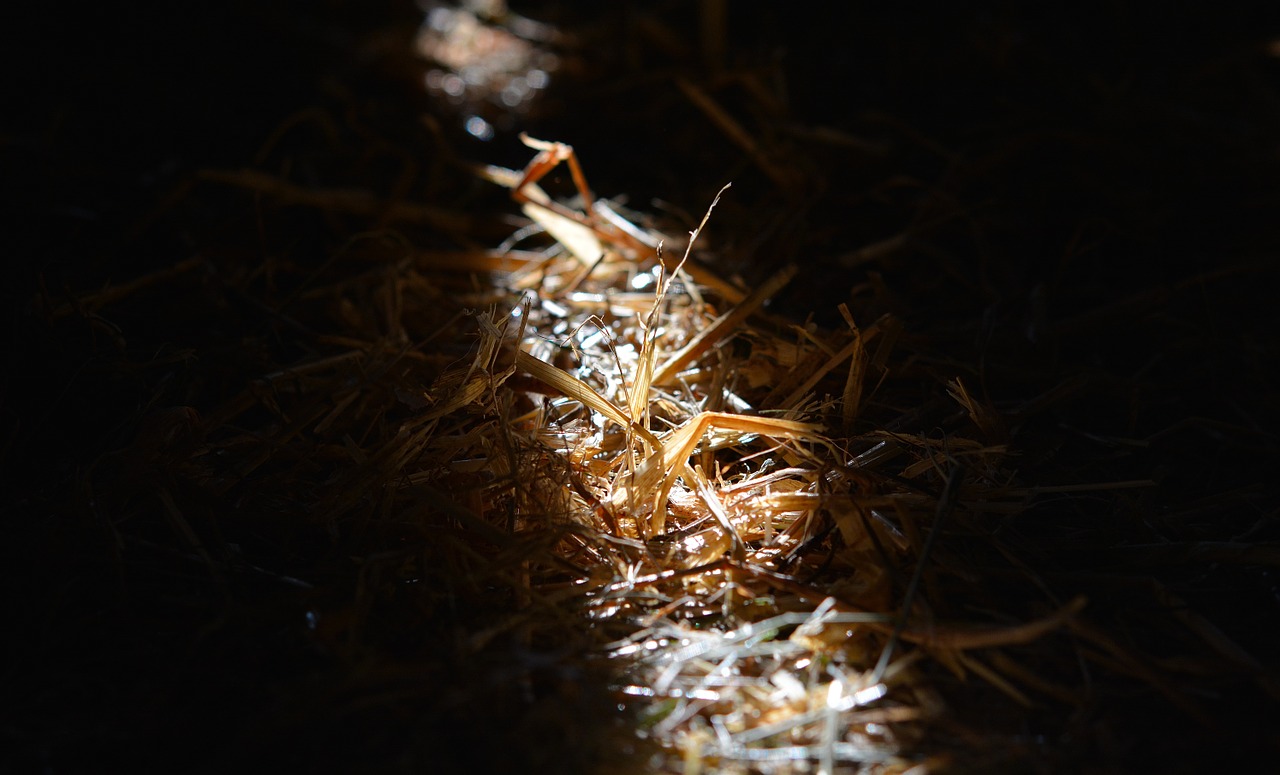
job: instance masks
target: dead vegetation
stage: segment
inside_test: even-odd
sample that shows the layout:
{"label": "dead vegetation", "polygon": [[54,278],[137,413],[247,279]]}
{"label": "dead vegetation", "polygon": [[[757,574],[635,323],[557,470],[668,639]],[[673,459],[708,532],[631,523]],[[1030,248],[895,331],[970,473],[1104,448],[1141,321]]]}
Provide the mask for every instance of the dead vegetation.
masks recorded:
{"label": "dead vegetation", "polygon": [[[195,170],[124,231],[135,246],[156,231],[189,229],[195,254],[160,251],[152,267],[89,289],[61,287],[42,274],[15,335],[31,361],[57,353],[57,366],[8,390],[17,421],[7,449],[23,553],[46,558],[13,588],[36,632],[15,646],[8,677],[23,718],[9,725],[14,764],[120,761],[202,771],[247,764],[371,770],[758,772],[1056,771],[1194,767],[1274,753],[1275,633],[1276,493],[1265,472],[1276,448],[1264,365],[1274,353],[1274,327],[1257,325],[1279,245],[1265,229],[1201,267],[1110,268],[1090,251],[1150,243],[1067,210],[1044,221],[1075,230],[1048,270],[1028,269],[1015,194],[1036,143],[1103,155],[1137,140],[1091,128],[1045,138],[1008,117],[1001,149],[953,148],[899,114],[860,113],[854,132],[793,120],[768,67],[707,67],[628,84],[627,104],[682,116],[672,145],[693,137],[707,158],[653,161],[700,180],[669,198],[702,218],[597,194],[569,145],[522,136],[528,164],[515,170],[460,156],[437,116],[408,144],[367,127],[357,99],[292,116],[270,133],[252,168]],[[634,18],[628,42],[670,54],[684,34],[659,12]],[[727,58],[725,20],[706,2],[699,51]],[[568,72],[591,48],[542,25],[520,45],[564,45]],[[1096,163],[1061,185],[1085,194],[1129,180]],[[86,449],[58,465],[50,428],[78,428]],[[163,740],[142,754],[119,750],[116,741]],[[519,37],[520,18],[487,20]],[[595,107],[617,104],[608,89],[591,92]]]}

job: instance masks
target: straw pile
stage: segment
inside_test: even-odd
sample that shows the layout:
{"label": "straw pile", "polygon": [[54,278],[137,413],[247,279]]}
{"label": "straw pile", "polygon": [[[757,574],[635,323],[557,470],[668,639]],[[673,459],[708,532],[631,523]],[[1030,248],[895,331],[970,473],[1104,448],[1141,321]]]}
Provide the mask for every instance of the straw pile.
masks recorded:
{"label": "straw pile", "polygon": [[[400,92],[370,105],[340,89],[272,128],[249,167],[203,166],[113,236],[128,274],[36,284],[14,339],[32,362],[57,354],[56,365],[14,380],[9,395],[41,422],[10,434],[9,476],[23,484],[16,596],[37,634],[16,644],[8,680],[23,712],[10,726],[10,764],[213,771],[246,766],[338,771],[932,772],[1201,766],[1274,752],[1275,633],[1252,622],[1275,615],[1275,488],[1263,471],[1276,450],[1264,372],[1276,338],[1255,314],[1277,273],[1262,229],[1211,269],[1171,261],[1156,275],[1092,259],[1093,242],[1166,246],[1143,231],[1105,236],[1067,194],[1107,195],[1126,218],[1141,193],[1112,165],[1041,159],[1026,147],[1129,158],[1151,139],[1086,128],[1044,137],[1008,116],[991,148],[964,135],[936,141],[900,115],[860,116],[867,136],[792,121],[766,73],[746,67],[702,79],[662,14],[644,14],[628,30],[687,71],[594,94],[591,115],[620,138],[648,111],[673,115],[669,152],[642,185],[698,176],[666,206],[593,192],[594,168],[554,135],[482,148],[522,154],[506,168],[458,153],[446,118],[396,113]],[[492,107],[520,79],[503,70],[479,98],[457,103],[492,134],[534,119],[526,90],[506,114]],[[546,66],[559,31],[507,21],[501,40]],[[698,51],[726,60],[727,29],[708,2]],[[1063,183],[1062,200],[1024,201],[1026,165]],[[1043,231],[1061,239],[1054,271],[1028,270],[1023,249],[1046,250]],[[59,457],[57,426],[86,439],[72,458]],[[1150,218],[1168,223],[1180,202],[1151,202]],[[1163,138],[1166,147],[1205,142],[1209,132]],[[582,24],[579,34],[609,41],[612,27]],[[1185,170],[1160,168],[1158,181],[1173,186]],[[449,63],[427,86],[448,91]],[[1263,157],[1245,152],[1227,178]]]}
{"label": "straw pile", "polygon": [[[702,226],[691,232],[680,261],[662,259],[669,238],[626,221],[607,202],[593,201],[570,147],[525,139],[539,153],[522,174],[487,168],[487,176],[510,184],[530,218],[558,241],[501,283],[526,293],[476,317],[479,341],[474,357],[439,378],[427,417],[449,417],[469,407],[477,422],[458,433],[474,442],[458,452],[467,470],[483,469],[494,482],[476,492],[477,518],[504,521],[516,535],[560,533],[558,562],[525,566],[531,593],[572,601],[607,640],[599,646],[629,679],[617,691],[641,703],[641,727],[696,772],[704,767],[785,772],[808,765],[873,764],[872,771],[898,771],[912,763],[898,755],[920,739],[919,723],[940,713],[942,705],[911,667],[926,655],[982,677],[1023,703],[1026,696],[989,664],[1005,658],[996,647],[1028,643],[1069,623],[1085,602],[1073,599],[1037,621],[950,624],[937,620],[919,586],[930,551],[957,501],[970,513],[1009,511],[1028,496],[1011,486],[1004,445],[979,442],[997,420],[955,381],[936,436],[885,428],[857,434],[864,397],[883,379],[897,324],[889,315],[861,330],[845,306],[846,331],[828,332],[769,317],[761,307],[796,274],[785,268],[749,292],[688,261]],[[570,163],[587,209],[577,213],[553,202],[534,182],[559,162]],[[904,593],[906,614],[895,614],[895,598]]]}

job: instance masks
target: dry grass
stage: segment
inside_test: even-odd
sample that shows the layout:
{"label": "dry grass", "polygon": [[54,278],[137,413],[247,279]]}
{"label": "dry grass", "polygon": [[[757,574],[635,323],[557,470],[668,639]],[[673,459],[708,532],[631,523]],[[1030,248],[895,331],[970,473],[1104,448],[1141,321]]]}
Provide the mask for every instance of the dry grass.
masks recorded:
{"label": "dry grass", "polygon": [[[191,170],[113,236],[122,269],[59,282],[52,270],[22,292],[15,361],[53,365],[14,371],[4,386],[15,419],[4,462],[16,509],[12,593],[30,637],[13,640],[7,679],[20,712],[9,726],[12,765],[207,770],[305,764],[317,771],[515,771],[802,772],[1057,771],[1196,767],[1275,751],[1266,718],[1276,705],[1274,613],[1275,489],[1266,473],[1276,453],[1266,368],[1277,343],[1261,304],[1275,278],[1274,243],[1261,227],[1215,253],[1127,272],[1090,251],[1185,247],[1140,229],[1178,221],[1177,201],[1150,202],[1143,218],[1124,219],[1149,185],[1176,187],[1190,178],[1167,159],[1217,136],[1168,108],[1169,134],[1028,129],[1015,113],[951,133],[902,107],[862,113],[838,130],[793,118],[770,66],[731,64],[723,6],[706,2],[699,48],[663,13],[639,13],[624,31],[627,77],[583,93],[582,122],[620,139],[652,113],[671,134],[640,185],[690,180],[663,204],[597,196],[569,146],[527,138],[520,170],[460,159],[438,117],[373,123],[374,109],[347,93],[274,126],[250,167]],[[531,42],[563,45],[567,72],[615,29],[581,24],[582,47],[544,27]],[[1240,202],[1277,200],[1240,182],[1271,146],[1220,141],[1238,149]],[[1033,204],[1019,187],[1028,169],[1059,186]],[[1106,229],[1073,198],[1114,196]],[[1040,143],[1084,161],[1045,161],[1030,151]],[[1254,72],[1244,59],[1196,77]],[[1213,170],[1196,168],[1195,190],[1219,182]],[[1145,170],[1136,187],[1116,159]],[[504,70],[483,100],[511,85]],[[1234,204],[1224,223],[1251,223]],[[518,126],[529,103],[504,116]]]}
{"label": "dry grass", "polygon": [[[639,706],[641,734],[658,742],[684,770],[792,772],[856,765],[866,771],[898,772],[919,765],[925,729],[945,708],[915,665],[928,658],[987,682],[1020,704],[1032,703],[1004,669],[1012,663],[999,648],[1030,644],[1069,625],[1086,604],[1080,597],[1035,621],[939,620],[920,585],[932,548],[954,509],[974,512],[1027,498],[1010,488],[1007,447],[973,440],[993,435],[998,418],[955,381],[947,387],[959,415],[935,438],[873,430],[857,434],[868,363],[866,348],[897,328],[889,318],[861,331],[845,308],[845,332],[801,328],[756,315],[796,273],[789,267],[758,287],[723,298],[714,289],[732,286],[703,267],[687,272],[690,251],[716,202],[671,270],[660,258],[667,236],[593,217],[607,202],[577,213],[519,190],[548,171],[548,162],[571,161],[581,194],[589,191],[569,147],[527,140],[539,153],[523,174],[486,170],[487,177],[511,184],[530,217],[556,239],[538,265],[538,284],[481,316],[476,358],[443,375],[432,394],[451,396],[428,414],[441,417],[479,403],[483,420],[467,465],[493,471],[499,481],[479,497],[480,514],[505,513],[518,533],[551,523],[574,526],[559,546],[566,565],[528,568],[530,589],[561,589],[603,638],[599,648],[613,661],[620,698]],[[877,368],[884,370],[889,348],[881,348]],[[524,287],[518,271],[506,283]],[[826,422],[845,432],[827,435]]]}

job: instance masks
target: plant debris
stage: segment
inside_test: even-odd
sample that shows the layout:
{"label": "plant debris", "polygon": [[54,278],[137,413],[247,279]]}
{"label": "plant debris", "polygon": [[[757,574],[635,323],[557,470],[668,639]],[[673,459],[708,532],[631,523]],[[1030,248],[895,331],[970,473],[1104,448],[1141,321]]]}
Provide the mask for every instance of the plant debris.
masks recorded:
{"label": "plant debris", "polygon": [[[39,233],[55,261],[14,286],[16,367],[4,381],[16,621],[25,623],[6,670],[8,769],[125,766],[196,772],[272,766],[313,771],[886,773],[1167,769],[1239,763],[1280,750],[1267,722],[1277,704],[1276,489],[1268,472],[1277,450],[1268,368],[1278,343],[1267,311],[1280,243],[1241,203],[1273,207],[1275,85],[1261,80],[1260,48],[1162,74],[1188,89],[1176,99],[1134,76],[1158,122],[1116,96],[1114,81],[1053,70],[1048,57],[1070,43],[1024,19],[986,16],[943,38],[869,17],[865,56],[897,64],[875,106],[834,113],[830,127],[799,110],[841,51],[825,30],[796,66],[759,56],[712,1],[695,23],[670,8],[535,21],[496,3],[436,4],[396,35],[373,34],[352,49],[378,61],[376,97],[359,93],[368,71],[334,75],[314,102],[262,131],[257,151],[175,173],[145,206],[106,232]],[[1049,69],[1020,109],[1001,103],[991,73],[1021,84],[1013,61]],[[985,117],[959,120],[929,78],[962,83]],[[1227,105],[1213,85],[1227,80],[1254,98]],[[1195,160],[1189,149],[1217,152],[1221,167]],[[61,203],[49,218],[90,217]],[[1043,60],[1017,41],[1043,42]]]}

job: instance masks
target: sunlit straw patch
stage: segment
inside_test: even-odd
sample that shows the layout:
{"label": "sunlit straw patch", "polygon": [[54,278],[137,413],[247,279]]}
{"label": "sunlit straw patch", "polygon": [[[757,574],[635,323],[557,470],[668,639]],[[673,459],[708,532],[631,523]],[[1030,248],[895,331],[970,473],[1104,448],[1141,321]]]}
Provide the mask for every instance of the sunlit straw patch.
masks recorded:
{"label": "sunlit straw patch", "polygon": [[521,16],[511,11],[502,0],[472,1],[456,7],[437,2],[429,8],[415,41],[416,51],[431,64],[422,78],[427,92],[458,113],[467,132],[481,141],[494,138],[494,123],[506,129],[514,118],[528,113],[550,85],[553,76],[561,66],[561,57],[551,49],[561,37],[554,27]]}
{"label": "sunlit straw patch", "polygon": [[[618,704],[638,710],[638,733],[668,752],[667,770],[767,772],[902,771],[921,763],[912,751],[943,705],[922,680],[917,665],[928,655],[1017,693],[994,670],[965,651],[1027,642],[1065,625],[1084,603],[1077,599],[1040,620],[1019,625],[956,629],[911,615],[915,581],[900,608],[890,579],[905,578],[922,539],[918,524],[940,522],[959,481],[957,459],[999,460],[1004,448],[963,439],[873,433],[838,445],[827,435],[830,424],[847,430],[857,418],[868,373],[881,369],[898,327],[890,318],[861,331],[844,308],[849,332],[821,342],[811,330],[754,324],[767,301],[795,276],[787,266],[755,289],[740,288],[690,257],[710,210],[676,256],[654,247],[677,243],[647,224],[633,224],[593,193],[570,146],[523,138],[536,155],[523,171],[484,166],[481,176],[507,187],[536,228],[548,242],[536,272],[509,274],[514,303],[482,318],[480,355],[454,380],[468,386],[478,363],[489,363],[484,391],[509,390],[524,410],[498,447],[529,461],[513,467],[516,498],[507,500],[517,526],[559,521],[578,526],[558,545],[579,576],[569,587],[615,670]],[[537,183],[561,163],[568,166],[578,197],[570,203],[552,198]],[[928,476],[949,480],[941,499],[913,485]],[[956,383],[951,396],[975,418],[984,410]],[[811,583],[830,565],[840,569],[821,586]],[[835,379],[836,395],[816,393],[827,378]]]}

